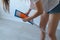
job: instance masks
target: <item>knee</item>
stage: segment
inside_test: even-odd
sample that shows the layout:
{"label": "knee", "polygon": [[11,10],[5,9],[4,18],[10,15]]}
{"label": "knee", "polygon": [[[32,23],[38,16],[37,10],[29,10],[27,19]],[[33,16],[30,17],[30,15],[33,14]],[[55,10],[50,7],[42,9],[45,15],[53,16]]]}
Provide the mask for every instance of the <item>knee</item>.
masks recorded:
{"label": "knee", "polygon": [[45,29],[47,27],[41,24],[40,27],[41,29]]}
{"label": "knee", "polygon": [[51,32],[48,33],[48,34],[50,38],[56,37],[55,36],[55,34]]}
{"label": "knee", "polygon": [[48,37],[52,37],[53,34],[51,33],[47,34],[50,36]]}

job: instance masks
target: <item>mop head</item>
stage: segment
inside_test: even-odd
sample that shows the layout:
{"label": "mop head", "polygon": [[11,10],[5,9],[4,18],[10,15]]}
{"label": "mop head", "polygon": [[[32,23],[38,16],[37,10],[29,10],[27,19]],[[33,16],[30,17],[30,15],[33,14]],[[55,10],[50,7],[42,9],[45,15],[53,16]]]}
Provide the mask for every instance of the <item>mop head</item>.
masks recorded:
{"label": "mop head", "polygon": [[[15,12],[15,16],[22,19],[29,17],[30,16],[28,16],[22,12],[16,9]],[[31,21],[27,21],[32,24],[34,23]]]}

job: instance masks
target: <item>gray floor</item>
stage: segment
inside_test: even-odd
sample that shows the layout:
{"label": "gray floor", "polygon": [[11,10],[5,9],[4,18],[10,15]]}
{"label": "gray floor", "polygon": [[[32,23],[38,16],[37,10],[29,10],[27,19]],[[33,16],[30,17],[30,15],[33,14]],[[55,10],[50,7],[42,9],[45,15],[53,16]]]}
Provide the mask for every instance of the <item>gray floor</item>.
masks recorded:
{"label": "gray floor", "polygon": [[[40,40],[40,33],[38,32],[40,32],[39,28],[33,25],[25,23],[17,22],[16,22],[9,20],[4,19],[0,19],[0,40]],[[58,29],[57,31],[57,36],[58,40],[60,40],[60,31]],[[47,35],[46,40],[49,40]]]}

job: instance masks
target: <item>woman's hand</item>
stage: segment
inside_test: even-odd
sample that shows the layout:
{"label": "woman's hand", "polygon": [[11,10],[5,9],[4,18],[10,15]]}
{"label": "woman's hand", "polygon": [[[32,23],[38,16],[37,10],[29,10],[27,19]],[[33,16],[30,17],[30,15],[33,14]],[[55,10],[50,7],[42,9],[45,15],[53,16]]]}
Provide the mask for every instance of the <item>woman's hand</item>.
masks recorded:
{"label": "woman's hand", "polygon": [[27,17],[29,18],[24,18],[23,21],[26,22],[32,20],[31,17]]}
{"label": "woman's hand", "polygon": [[23,21],[26,22],[28,21],[27,18],[24,18]]}

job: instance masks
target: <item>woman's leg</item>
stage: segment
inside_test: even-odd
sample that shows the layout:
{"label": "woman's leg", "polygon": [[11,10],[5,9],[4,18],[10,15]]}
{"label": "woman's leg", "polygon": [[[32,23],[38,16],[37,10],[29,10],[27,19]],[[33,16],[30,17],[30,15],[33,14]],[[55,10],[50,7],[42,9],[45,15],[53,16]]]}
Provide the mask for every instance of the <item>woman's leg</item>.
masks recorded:
{"label": "woman's leg", "polygon": [[[44,31],[45,30],[47,22],[48,22],[49,14],[48,14],[44,12],[41,16],[40,20],[41,18],[40,23],[40,29],[41,27]],[[45,38],[45,33],[42,31],[40,31],[41,35],[39,36],[41,36],[40,40],[44,40]]]}
{"label": "woman's leg", "polygon": [[48,28],[49,38],[50,36],[51,40],[56,40],[56,31],[59,20],[60,14],[50,14],[49,17]]}

